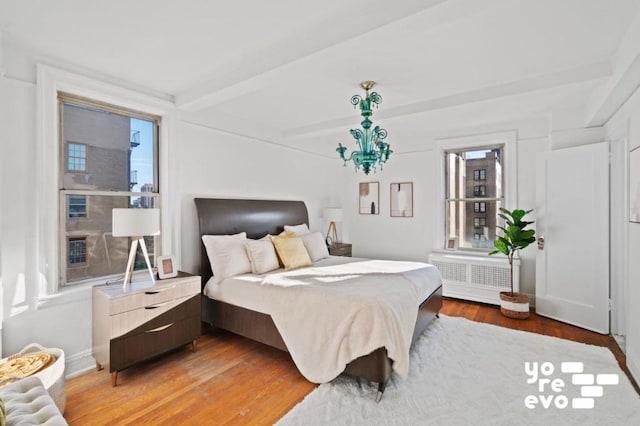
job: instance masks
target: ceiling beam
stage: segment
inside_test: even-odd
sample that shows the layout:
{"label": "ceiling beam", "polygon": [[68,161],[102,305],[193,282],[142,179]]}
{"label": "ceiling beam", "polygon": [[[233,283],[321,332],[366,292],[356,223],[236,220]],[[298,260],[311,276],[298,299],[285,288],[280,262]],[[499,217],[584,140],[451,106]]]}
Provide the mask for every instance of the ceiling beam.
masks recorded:
{"label": "ceiling beam", "polygon": [[[227,67],[223,67],[209,80],[175,95],[176,107],[186,111],[197,111],[256,90],[266,83],[279,76],[286,66],[315,53],[360,36],[388,24],[441,4],[448,0],[405,0],[401,2],[390,2],[386,0],[376,0],[369,3],[365,9],[339,15],[284,40],[266,50],[255,52],[247,52],[242,61]],[[356,14],[359,19],[352,19]]]}
{"label": "ceiling beam", "polygon": [[628,29],[613,58],[613,74],[605,86],[594,94],[587,107],[587,115],[585,121],[585,127],[603,126],[613,116],[640,86],[640,11]]}
{"label": "ceiling beam", "polygon": [[[612,71],[609,61],[602,61],[546,74],[533,76],[522,79],[455,94],[438,98],[429,99],[376,112],[376,119],[389,119],[465,105],[473,103],[548,89],[609,77]],[[283,132],[285,138],[294,138],[308,137],[315,134],[325,133],[337,128],[343,128],[353,124],[353,116],[316,123],[306,126],[290,129]]]}

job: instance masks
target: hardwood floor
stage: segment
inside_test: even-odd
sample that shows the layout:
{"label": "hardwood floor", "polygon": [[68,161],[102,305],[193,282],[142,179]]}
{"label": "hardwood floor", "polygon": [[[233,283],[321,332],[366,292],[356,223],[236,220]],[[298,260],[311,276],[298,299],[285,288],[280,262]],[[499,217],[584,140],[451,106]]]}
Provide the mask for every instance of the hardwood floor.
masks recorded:
{"label": "hardwood floor", "polygon": [[[118,386],[114,388],[110,383],[110,374],[106,371],[92,371],[67,381],[66,385],[67,399],[65,417],[71,425],[177,424],[181,425],[224,424],[242,424],[265,425],[274,423],[317,386],[308,382],[300,375],[288,354],[222,331],[215,331],[200,337],[197,353],[190,352],[190,345],[121,372],[118,377]],[[502,316],[496,307],[451,300],[445,300],[441,314],[463,317],[476,321],[553,336],[590,344],[607,347],[612,351],[627,374],[624,356],[611,336],[605,336],[532,314],[529,320],[512,320]]]}

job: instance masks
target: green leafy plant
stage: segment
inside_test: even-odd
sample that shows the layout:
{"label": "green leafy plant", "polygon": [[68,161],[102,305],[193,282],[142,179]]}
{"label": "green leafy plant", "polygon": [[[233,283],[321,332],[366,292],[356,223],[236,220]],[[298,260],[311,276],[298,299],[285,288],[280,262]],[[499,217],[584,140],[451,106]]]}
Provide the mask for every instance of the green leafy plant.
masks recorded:
{"label": "green leafy plant", "polygon": [[525,229],[527,225],[534,223],[533,221],[523,221],[524,216],[533,210],[524,211],[526,210],[517,209],[510,211],[501,207],[498,216],[505,220],[506,227],[498,226],[503,232],[503,236],[498,236],[494,243],[495,250],[488,254],[491,255],[501,253],[507,256],[510,266],[510,295],[514,295],[513,286],[513,258],[517,251],[525,248],[535,241],[535,229]]}

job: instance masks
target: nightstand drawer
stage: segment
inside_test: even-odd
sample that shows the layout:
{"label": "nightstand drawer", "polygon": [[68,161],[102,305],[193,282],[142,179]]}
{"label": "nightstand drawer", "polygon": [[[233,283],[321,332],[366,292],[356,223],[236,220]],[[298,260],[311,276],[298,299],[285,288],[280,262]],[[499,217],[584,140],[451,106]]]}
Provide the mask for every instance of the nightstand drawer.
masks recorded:
{"label": "nightstand drawer", "polygon": [[109,368],[111,372],[120,370],[128,367],[138,362],[152,357],[158,355],[178,346],[191,342],[199,337],[200,333],[200,320],[198,315],[190,318],[162,323],[156,327],[147,329],[140,333],[127,335],[112,341],[110,347],[110,364]]}
{"label": "nightstand drawer", "polygon": [[173,281],[165,283],[160,282],[154,287],[133,294],[116,297],[111,300],[109,314],[114,315],[150,306],[160,305],[165,302],[199,294],[201,289],[200,279],[198,278],[182,281],[183,282]]}
{"label": "nightstand drawer", "polygon": [[134,329],[171,310],[175,310],[176,319],[181,319],[187,317],[190,311],[198,311],[200,304],[186,303],[188,299],[195,298],[200,298],[199,294],[195,296],[191,295],[177,299],[169,300],[128,311],[112,316],[110,323],[110,338],[116,338]]}

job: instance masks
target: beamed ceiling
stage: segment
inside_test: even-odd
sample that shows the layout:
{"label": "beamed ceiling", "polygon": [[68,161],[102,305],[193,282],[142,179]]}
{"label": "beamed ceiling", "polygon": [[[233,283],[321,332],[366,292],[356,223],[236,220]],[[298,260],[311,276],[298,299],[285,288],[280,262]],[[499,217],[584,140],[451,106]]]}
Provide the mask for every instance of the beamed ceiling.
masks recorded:
{"label": "beamed ceiling", "polygon": [[[485,123],[518,121],[534,117],[574,117],[577,126],[602,126],[639,81],[637,48],[622,71],[619,67],[626,43],[638,34],[640,2],[636,0],[348,0],[266,0],[211,1],[203,0],[18,1],[0,0],[0,27],[5,50],[18,49],[39,62],[78,71],[174,101],[184,120],[332,157],[338,134],[345,134],[360,121],[349,100],[362,80],[375,80],[383,101],[373,117],[374,123],[384,124],[392,135],[407,141],[393,146],[397,151],[418,149],[424,135],[446,134]],[[8,75],[12,64],[4,63]]]}

